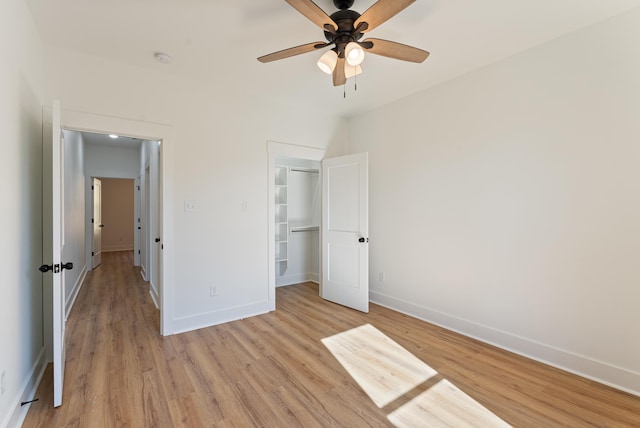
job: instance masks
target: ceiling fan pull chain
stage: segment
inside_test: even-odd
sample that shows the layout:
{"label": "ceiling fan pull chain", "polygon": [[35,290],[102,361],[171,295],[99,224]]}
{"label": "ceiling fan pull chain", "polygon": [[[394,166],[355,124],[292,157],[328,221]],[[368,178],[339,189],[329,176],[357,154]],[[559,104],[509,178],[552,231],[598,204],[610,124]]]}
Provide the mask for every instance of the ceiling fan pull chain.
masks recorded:
{"label": "ceiling fan pull chain", "polygon": [[344,85],[343,83],[343,98],[347,99],[346,98],[346,80]]}

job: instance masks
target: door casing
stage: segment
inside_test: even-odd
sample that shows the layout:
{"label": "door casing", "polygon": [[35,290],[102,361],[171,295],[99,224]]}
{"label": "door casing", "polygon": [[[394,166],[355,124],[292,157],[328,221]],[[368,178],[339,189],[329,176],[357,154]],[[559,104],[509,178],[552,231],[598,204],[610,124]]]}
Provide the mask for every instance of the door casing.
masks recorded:
{"label": "door casing", "polygon": [[107,134],[112,133],[148,140],[160,141],[159,178],[159,197],[160,201],[158,217],[158,228],[161,232],[163,253],[159,261],[159,270],[160,274],[158,279],[160,319],[160,334],[165,335],[170,335],[174,333],[173,318],[173,275],[174,271],[173,260],[173,244],[174,237],[172,225],[174,220],[171,208],[173,199],[171,190],[173,185],[172,177],[173,163],[173,126],[159,124],[73,111],[64,110],[62,127],[69,130]]}

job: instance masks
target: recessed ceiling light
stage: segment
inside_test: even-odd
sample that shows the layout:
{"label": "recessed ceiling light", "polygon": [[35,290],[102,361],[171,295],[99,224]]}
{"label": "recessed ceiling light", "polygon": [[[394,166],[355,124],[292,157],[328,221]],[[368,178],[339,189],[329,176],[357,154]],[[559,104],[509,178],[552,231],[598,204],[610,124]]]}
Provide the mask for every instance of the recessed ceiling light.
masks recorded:
{"label": "recessed ceiling light", "polygon": [[119,138],[119,136],[114,134],[109,134],[109,137],[113,139],[115,139]]}
{"label": "recessed ceiling light", "polygon": [[155,52],[154,54],[154,58],[158,61],[164,64],[169,64],[173,62],[173,58],[169,55],[163,52]]}

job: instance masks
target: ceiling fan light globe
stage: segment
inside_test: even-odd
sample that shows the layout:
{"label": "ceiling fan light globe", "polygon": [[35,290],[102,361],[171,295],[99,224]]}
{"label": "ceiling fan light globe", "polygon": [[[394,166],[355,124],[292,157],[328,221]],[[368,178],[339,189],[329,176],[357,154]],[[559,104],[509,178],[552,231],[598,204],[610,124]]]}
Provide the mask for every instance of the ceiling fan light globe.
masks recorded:
{"label": "ceiling fan light globe", "polygon": [[349,65],[354,67],[359,65],[363,62],[364,58],[364,51],[360,45],[354,42],[347,43],[345,50],[345,57],[346,61]]}
{"label": "ceiling fan light globe", "polygon": [[317,64],[321,71],[327,74],[332,74],[336,66],[337,62],[337,55],[335,51],[329,50],[322,55],[317,62]]}

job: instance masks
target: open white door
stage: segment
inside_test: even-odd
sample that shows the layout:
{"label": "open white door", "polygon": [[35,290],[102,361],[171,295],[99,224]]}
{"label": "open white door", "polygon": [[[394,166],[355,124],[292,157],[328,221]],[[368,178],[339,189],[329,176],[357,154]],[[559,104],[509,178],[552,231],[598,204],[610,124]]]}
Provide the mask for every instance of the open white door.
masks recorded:
{"label": "open white door", "polygon": [[46,174],[43,181],[43,207],[45,208],[43,229],[46,235],[44,238],[45,246],[43,250],[44,263],[39,270],[46,275],[52,275],[52,281],[46,280],[44,284],[51,284],[52,290],[52,342],[51,346],[52,351],[54,382],[54,408],[62,404],[65,358],[65,322],[64,299],[65,292],[64,269],[73,269],[73,263],[62,263],[62,250],[64,245],[63,218],[63,161],[64,157],[61,124],[60,105],[58,101],[54,101],[51,113],[51,136],[46,132],[44,151],[45,161],[50,163],[51,169],[45,168]]}
{"label": "open white door", "polygon": [[100,265],[101,261],[101,247],[102,249],[101,238],[102,229],[104,226],[102,223],[101,196],[101,180],[97,178],[93,178],[92,184],[93,206],[92,226],[93,230],[92,266],[93,269]]}
{"label": "open white door", "polygon": [[368,251],[368,157],[367,152],[322,160],[322,277],[321,298],[367,313],[369,308]]}

